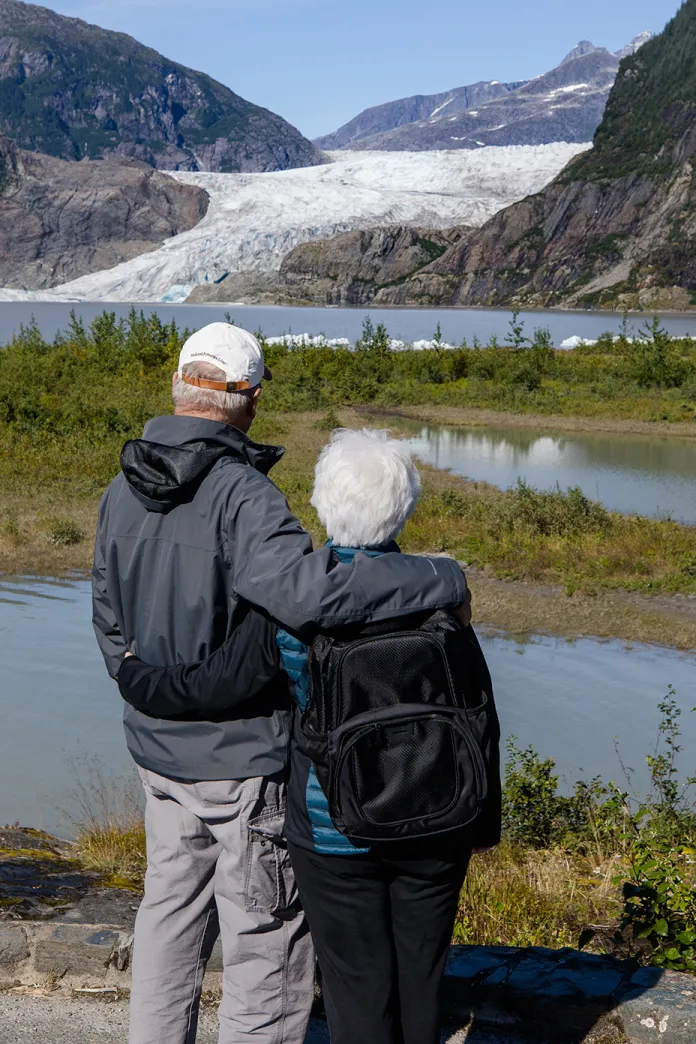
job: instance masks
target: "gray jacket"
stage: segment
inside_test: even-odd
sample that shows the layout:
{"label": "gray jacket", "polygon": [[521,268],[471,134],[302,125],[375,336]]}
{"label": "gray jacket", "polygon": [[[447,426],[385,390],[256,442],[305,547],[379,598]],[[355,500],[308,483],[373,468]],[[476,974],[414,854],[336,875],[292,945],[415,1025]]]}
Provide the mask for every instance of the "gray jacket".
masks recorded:
{"label": "gray jacket", "polygon": [[240,691],[230,694],[230,709],[177,708],[171,716],[153,717],[125,705],[125,727],[129,749],[138,764],[169,778],[191,780],[242,779],[276,772],[286,764],[289,711],[286,704],[287,685],[280,685],[270,617],[306,641],[319,629],[392,618],[419,609],[459,606],[466,597],[466,580],[455,561],[389,554],[377,559],[359,553],[351,564],[341,564],[329,547],[313,552],[311,541],[266,473],[283,456],[283,449],[256,444],[232,426],[196,418],[164,416],[147,422],[143,440],[127,443],[121,458],[122,470],[105,493],[100,509],[93,576],[93,623],[110,674],[115,678],[128,649],[155,667],[203,660],[234,634],[248,655],[236,675]]}

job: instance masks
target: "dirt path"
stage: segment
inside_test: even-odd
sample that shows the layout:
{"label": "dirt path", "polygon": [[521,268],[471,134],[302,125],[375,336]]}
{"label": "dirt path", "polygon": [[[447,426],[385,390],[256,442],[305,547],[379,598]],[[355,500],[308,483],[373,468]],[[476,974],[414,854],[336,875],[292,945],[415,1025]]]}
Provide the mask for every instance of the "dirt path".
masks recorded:
{"label": "dirt path", "polygon": [[[9,993],[0,993],[0,1036],[3,1044],[127,1044],[128,1011],[126,1002],[85,1001],[53,996],[14,996]],[[480,1031],[474,1035],[451,1029],[443,1033],[442,1044],[520,1044],[509,1036],[502,1037],[495,1033],[482,1036]],[[204,1011],[200,1020],[197,1044],[217,1044],[217,1019],[213,1011]],[[313,1019],[305,1044],[330,1044],[325,1023]]]}

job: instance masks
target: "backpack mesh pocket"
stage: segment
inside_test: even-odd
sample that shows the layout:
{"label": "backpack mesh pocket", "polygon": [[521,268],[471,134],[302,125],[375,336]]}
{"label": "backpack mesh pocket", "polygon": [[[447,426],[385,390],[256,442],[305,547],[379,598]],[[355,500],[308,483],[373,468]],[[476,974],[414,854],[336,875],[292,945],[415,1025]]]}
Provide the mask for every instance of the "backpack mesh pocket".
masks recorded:
{"label": "backpack mesh pocket", "polygon": [[331,816],[345,835],[369,840],[414,836],[454,828],[475,819],[486,789],[482,758],[462,712],[449,708],[426,710],[413,705],[391,708],[363,715],[362,720],[342,727],[330,736],[330,772],[329,803]]}
{"label": "backpack mesh pocket", "polygon": [[458,771],[451,724],[440,719],[425,719],[393,724],[374,729],[355,742],[349,757],[349,770],[353,778],[355,796],[367,821],[382,825],[442,814],[455,803],[458,793]]}
{"label": "backpack mesh pocket", "polygon": [[367,639],[354,644],[342,655],[339,674],[340,704],[338,722],[343,721],[372,709],[411,703],[421,703],[438,706],[452,706],[454,702],[451,680],[442,648],[433,636],[422,633],[409,632],[382,638]]}

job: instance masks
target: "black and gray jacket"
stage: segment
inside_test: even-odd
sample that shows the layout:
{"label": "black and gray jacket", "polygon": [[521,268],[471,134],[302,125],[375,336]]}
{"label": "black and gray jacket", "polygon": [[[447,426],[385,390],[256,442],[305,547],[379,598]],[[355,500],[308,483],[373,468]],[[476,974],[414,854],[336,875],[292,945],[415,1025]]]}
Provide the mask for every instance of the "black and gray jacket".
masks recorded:
{"label": "black and gray jacket", "polygon": [[461,604],[467,595],[465,579],[455,561],[388,554],[376,560],[359,553],[351,564],[342,564],[329,547],[313,552],[310,538],[290,511],[284,497],[266,476],[284,450],[255,443],[238,430],[225,424],[196,418],[167,416],[148,422],[142,440],[125,444],[121,472],[108,489],[100,507],[93,576],[93,623],[110,674],[115,678],[129,649],[147,663],[160,667],[203,661],[226,640],[234,636],[238,660],[233,687],[210,685],[205,705],[192,706],[183,694],[165,707],[153,700],[146,712],[125,705],[125,728],[130,751],[138,764],[168,777],[192,781],[269,775],[285,767],[290,719],[286,678],[280,674],[272,618],[300,638],[347,623],[387,619],[425,608],[447,608]]}

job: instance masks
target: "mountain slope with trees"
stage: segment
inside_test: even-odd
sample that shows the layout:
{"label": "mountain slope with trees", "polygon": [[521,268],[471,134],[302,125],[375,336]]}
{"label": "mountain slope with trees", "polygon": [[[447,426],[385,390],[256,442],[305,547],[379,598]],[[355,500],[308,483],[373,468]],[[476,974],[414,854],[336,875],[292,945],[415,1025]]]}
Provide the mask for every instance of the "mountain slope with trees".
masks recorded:
{"label": "mountain slope with trees", "polygon": [[498,213],[465,243],[455,246],[396,290],[394,304],[424,300],[451,304],[527,305],[599,307],[686,308],[696,305],[696,0],[687,0],[663,33],[623,61],[592,150],[573,160],[554,182],[542,191]]}
{"label": "mountain slope with trees", "polygon": [[181,66],[127,36],[17,0],[0,0],[0,130],[22,148],[67,160],[98,159],[111,156],[135,158],[160,169],[221,171],[265,171],[301,167],[323,162],[323,153],[280,117],[249,102],[206,75]]}

